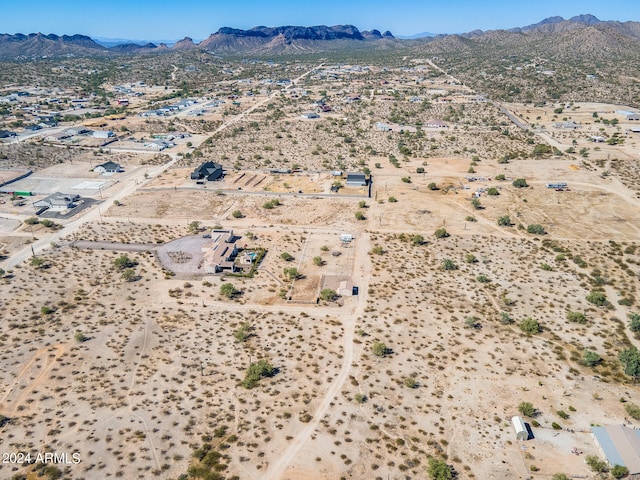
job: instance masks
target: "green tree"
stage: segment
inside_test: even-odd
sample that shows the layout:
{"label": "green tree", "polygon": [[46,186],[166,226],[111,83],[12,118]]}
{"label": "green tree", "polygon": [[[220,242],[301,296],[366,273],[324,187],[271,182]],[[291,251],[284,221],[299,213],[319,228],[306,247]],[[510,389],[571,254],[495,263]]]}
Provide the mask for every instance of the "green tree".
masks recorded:
{"label": "green tree", "polygon": [[499,191],[498,189],[494,187],[490,187],[487,191],[487,194],[492,196],[496,196],[499,195]]}
{"label": "green tree", "polygon": [[640,314],[634,312],[629,314],[630,323],[629,324],[629,329],[634,332],[640,332]]}
{"label": "green tree", "polygon": [[528,187],[528,185],[526,181],[526,179],[522,178],[517,178],[519,179],[515,179],[512,183],[513,186],[517,188],[521,188]]}
{"label": "green tree", "polygon": [[499,174],[497,175],[496,175],[495,179],[499,181],[504,181],[506,178],[504,174]]}
{"label": "green tree", "polygon": [[594,472],[599,473],[604,473],[608,471],[608,467],[607,462],[598,458],[597,456],[591,455],[587,455],[585,458],[585,462]]}
{"label": "green tree", "polygon": [[338,296],[337,292],[335,290],[328,288],[326,288],[321,290],[320,294],[320,298],[325,301],[334,301]]}
{"label": "green tree", "polygon": [[196,233],[200,231],[201,229],[201,222],[199,221],[193,221],[189,223],[188,228],[189,232],[192,233]]}
{"label": "green tree", "polygon": [[524,332],[528,334],[535,334],[541,332],[541,327],[537,321],[529,317],[523,319],[519,324],[520,329]]}
{"label": "green tree", "polygon": [[233,335],[237,342],[244,342],[250,337],[251,325],[247,322],[241,322],[239,328],[234,331]]}
{"label": "green tree", "polygon": [[229,283],[223,283],[220,287],[220,295],[230,299],[234,297],[239,293],[236,289],[233,284]]}
{"label": "green tree", "polygon": [[640,352],[635,346],[621,352],[618,357],[623,367],[625,374],[635,379],[640,377]]}
{"label": "green tree", "polygon": [[455,478],[455,472],[452,466],[448,465],[445,461],[438,459],[434,457],[430,457],[428,460],[427,472],[431,479],[432,480],[451,480]]}
{"label": "green tree", "polygon": [[255,387],[262,378],[272,377],[277,373],[277,369],[272,366],[269,361],[262,359],[255,363],[250,364],[245,374],[245,377],[241,383],[244,388],[250,389]]}
{"label": "green tree", "polygon": [[531,402],[521,402],[518,407],[518,411],[519,411],[521,415],[526,416],[532,418],[536,415],[536,409]]}
{"label": "green tree", "polygon": [[587,366],[592,367],[593,367],[599,364],[602,360],[600,356],[595,352],[590,350],[586,350],[583,352],[582,363]]}
{"label": "green tree", "polygon": [[435,230],[434,234],[436,238],[445,238],[450,236],[450,235],[445,228],[439,228]]}
{"label": "green tree", "polygon": [[437,184],[434,182],[430,182],[427,187],[428,189],[433,191],[438,190]]}
{"label": "green tree", "polygon": [[232,212],[232,216],[235,218],[239,219],[244,217],[243,213],[239,210],[236,210]]}
{"label": "green tree", "polygon": [[122,277],[125,281],[129,282],[133,282],[137,277],[137,276],[134,270],[130,268],[126,268],[122,273]]}
{"label": "green tree", "polygon": [[300,273],[296,267],[292,267],[290,268],[285,268],[284,271],[285,278],[290,281],[298,279],[300,277]]}
{"label": "green tree", "polygon": [[599,291],[592,291],[586,298],[587,301],[597,306],[603,306],[607,304],[607,301],[606,296],[603,292]]}
{"label": "green tree", "polygon": [[30,225],[34,225],[39,223],[39,219],[36,217],[30,217],[25,220],[24,221],[25,224]]}
{"label": "green tree", "polygon": [[497,222],[499,226],[511,226],[511,221],[509,216],[505,215],[498,218]]}
{"label": "green tree", "polygon": [[611,474],[615,479],[619,479],[624,477],[628,475],[629,471],[627,467],[619,465],[615,465],[611,468],[610,472]]}
{"label": "green tree", "polygon": [[292,255],[287,252],[283,252],[280,256],[281,259],[286,261],[288,262],[293,260],[294,258]]}
{"label": "green tree", "polygon": [[471,201],[471,203],[475,210],[476,209],[481,209],[482,207],[481,201],[477,198],[473,198]]}
{"label": "green tree", "polygon": [[135,262],[129,258],[126,254],[122,254],[122,255],[115,259],[114,262],[115,267],[120,270],[124,270],[130,268],[131,268],[136,265],[136,262]]}
{"label": "green tree", "polygon": [[411,183],[411,178],[409,177],[403,177],[401,178],[402,182],[407,183]]}
{"label": "green tree", "polygon": [[542,235],[546,234],[546,232],[543,226],[539,224],[531,224],[527,226],[527,232],[531,234]]}
{"label": "green tree", "polygon": [[374,355],[380,357],[384,357],[388,353],[388,349],[384,343],[379,341],[375,341],[372,346],[371,350]]}

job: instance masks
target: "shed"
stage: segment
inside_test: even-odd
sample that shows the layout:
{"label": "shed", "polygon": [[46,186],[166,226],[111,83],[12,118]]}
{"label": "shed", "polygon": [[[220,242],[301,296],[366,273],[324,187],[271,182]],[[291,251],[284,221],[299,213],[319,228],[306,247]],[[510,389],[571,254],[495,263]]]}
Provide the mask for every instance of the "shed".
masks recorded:
{"label": "shed", "polygon": [[317,114],[318,113],[313,112],[309,112],[301,115],[301,118],[304,119],[316,119],[321,117]]}
{"label": "shed", "polygon": [[524,420],[519,416],[513,416],[512,419],[512,423],[516,433],[516,440],[528,440],[529,435]]}
{"label": "shed", "polygon": [[353,239],[353,235],[351,234],[341,234],[340,239],[343,242],[351,242]]}

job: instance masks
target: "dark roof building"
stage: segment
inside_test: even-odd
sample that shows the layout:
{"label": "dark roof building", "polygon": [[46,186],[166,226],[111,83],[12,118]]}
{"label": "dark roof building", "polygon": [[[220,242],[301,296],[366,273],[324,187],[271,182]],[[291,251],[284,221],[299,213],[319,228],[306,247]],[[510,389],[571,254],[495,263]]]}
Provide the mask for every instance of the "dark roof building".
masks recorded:
{"label": "dark roof building", "polygon": [[0,138],[6,138],[15,137],[17,133],[9,131],[5,130],[0,130]]}
{"label": "dark roof building", "polygon": [[209,181],[215,181],[221,179],[223,176],[223,169],[221,165],[213,162],[205,162],[198,167],[192,172],[190,177],[192,180]]}
{"label": "dark roof building", "polygon": [[347,173],[346,186],[355,186],[357,187],[366,186],[368,183],[365,173]]}
{"label": "dark roof building", "polygon": [[101,173],[113,173],[122,172],[123,170],[121,166],[114,162],[110,161],[103,164],[98,165],[94,168],[94,172]]}

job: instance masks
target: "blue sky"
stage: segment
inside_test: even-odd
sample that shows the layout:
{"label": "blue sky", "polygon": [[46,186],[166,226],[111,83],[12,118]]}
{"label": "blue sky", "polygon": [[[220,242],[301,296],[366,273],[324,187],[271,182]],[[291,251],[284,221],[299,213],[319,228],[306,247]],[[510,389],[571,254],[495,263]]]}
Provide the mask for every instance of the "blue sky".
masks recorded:
{"label": "blue sky", "polygon": [[178,39],[189,36],[195,39],[205,38],[222,26],[248,28],[258,25],[318,25],[353,24],[362,30],[376,28],[382,31],[389,30],[394,34],[407,35],[423,32],[456,33],[479,29],[484,30],[529,25],[550,16],[559,15],[566,18],[583,13],[592,13],[602,20],[640,20],[640,1],[636,0],[449,0],[332,0],[315,1],[295,0],[111,0],[104,2],[81,0],[0,0],[0,33],[29,33],[84,34],[94,37],[141,39]]}

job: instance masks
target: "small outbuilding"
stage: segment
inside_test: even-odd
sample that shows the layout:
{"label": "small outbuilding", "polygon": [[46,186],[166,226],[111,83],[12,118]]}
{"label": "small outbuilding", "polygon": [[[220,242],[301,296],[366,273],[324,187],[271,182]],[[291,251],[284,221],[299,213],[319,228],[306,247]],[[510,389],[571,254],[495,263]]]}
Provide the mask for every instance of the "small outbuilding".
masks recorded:
{"label": "small outbuilding", "polygon": [[528,440],[529,436],[524,420],[519,416],[513,416],[512,419],[512,423],[516,433],[516,440],[520,440],[524,441]]}

